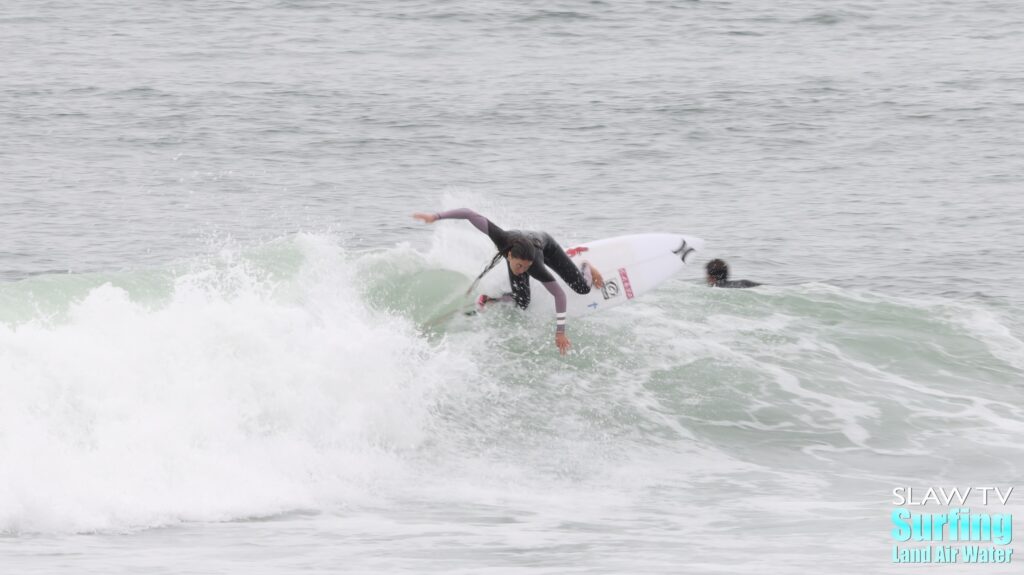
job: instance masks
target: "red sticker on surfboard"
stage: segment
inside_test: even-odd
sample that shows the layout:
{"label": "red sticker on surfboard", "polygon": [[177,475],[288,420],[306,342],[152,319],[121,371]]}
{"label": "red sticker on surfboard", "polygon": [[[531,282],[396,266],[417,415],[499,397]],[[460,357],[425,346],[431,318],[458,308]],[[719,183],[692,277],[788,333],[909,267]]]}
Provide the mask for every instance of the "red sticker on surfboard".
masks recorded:
{"label": "red sticker on surfboard", "polygon": [[574,247],[566,250],[567,256],[574,257],[579,254],[590,250],[584,246],[580,246],[578,247]]}
{"label": "red sticker on surfboard", "polygon": [[618,272],[622,281],[622,285],[628,300],[629,299],[633,299],[634,295],[627,272],[625,268],[619,268]]}

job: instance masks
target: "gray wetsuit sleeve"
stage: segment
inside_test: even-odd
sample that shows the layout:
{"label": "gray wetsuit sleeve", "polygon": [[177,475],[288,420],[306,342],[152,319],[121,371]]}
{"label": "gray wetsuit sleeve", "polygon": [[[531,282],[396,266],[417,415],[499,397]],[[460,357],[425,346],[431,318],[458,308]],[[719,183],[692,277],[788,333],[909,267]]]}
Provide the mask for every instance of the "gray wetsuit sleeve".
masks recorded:
{"label": "gray wetsuit sleeve", "polygon": [[488,235],[500,252],[506,250],[509,242],[508,233],[503,230],[485,217],[470,209],[466,208],[460,208],[436,213],[439,219],[466,219],[475,227],[480,231]]}
{"label": "gray wetsuit sleeve", "polygon": [[555,300],[556,314],[556,333],[564,333],[565,329],[567,302],[566,296],[564,291],[555,280],[544,282],[541,284],[551,293]]}

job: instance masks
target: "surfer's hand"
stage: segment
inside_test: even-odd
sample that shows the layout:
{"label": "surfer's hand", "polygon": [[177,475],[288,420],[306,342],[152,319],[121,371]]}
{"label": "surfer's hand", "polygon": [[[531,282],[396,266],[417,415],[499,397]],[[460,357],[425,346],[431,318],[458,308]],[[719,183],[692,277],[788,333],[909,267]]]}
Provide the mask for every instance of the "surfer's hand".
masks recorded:
{"label": "surfer's hand", "polygon": [[561,354],[564,355],[566,354],[571,345],[569,340],[565,334],[561,332],[557,332],[555,338],[555,342]]}
{"label": "surfer's hand", "polygon": [[438,218],[437,214],[422,213],[416,212],[418,213],[414,213],[412,217],[425,223],[430,224],[436,221]]}
{"label": "surfer's hand", "polygon": [[604,286],[604,282],[602,274],[591,264],[588,262],[583,262],[589,266],[592,278],[593,286],[601,290]]}

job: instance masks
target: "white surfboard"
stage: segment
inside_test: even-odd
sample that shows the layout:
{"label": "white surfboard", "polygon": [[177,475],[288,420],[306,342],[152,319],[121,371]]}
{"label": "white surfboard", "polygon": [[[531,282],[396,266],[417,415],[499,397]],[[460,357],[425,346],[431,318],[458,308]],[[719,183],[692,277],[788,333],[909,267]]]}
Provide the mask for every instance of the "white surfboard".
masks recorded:
{"label": "white surfboard", "polygon": [[[602,289],[592,288],[589,294],[578,294],[565,284],[557,274],[551,271],[567,295],[567,314],[571,317],[602,311],[630,301],[650,291],[694,261],[697,252],[703,248],[703,239],[685,235],[665,233],[648,233],[621,236],[593,241],[567,248],[566,252],[579,268],[585,260],[589,262],[601,272],[605,284]],[[546,307],[536,305],[547,293],[534,279],[531,286],[533,303],[530,307]]]}

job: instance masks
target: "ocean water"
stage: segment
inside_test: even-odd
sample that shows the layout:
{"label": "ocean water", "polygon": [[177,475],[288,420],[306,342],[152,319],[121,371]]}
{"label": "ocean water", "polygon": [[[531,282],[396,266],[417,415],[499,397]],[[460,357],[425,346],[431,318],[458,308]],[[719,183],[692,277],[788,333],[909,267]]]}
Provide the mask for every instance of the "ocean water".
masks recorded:
{"label": "ocean water", "polygon": [[[1024,51],[1024,17],[1015,2],[490,1],[192,1],[184,2],[2,3],[0,13],[0,572],[21,574],[84,573],[933,573],[943,566],[893,564],[893,488],[1016,486],[1006,505],[970,506],[973,512],[1024,514],[1024,233]],[[463,221],[420,225],[409,214],[466,205],[506,227],[547,230],[564,244],[641,231],[688,233],[707,241],[694,266],[631,305],[569,323],[573,352],[561,358],[552,343],[551,299],[539,289],[528,314],[501,307],[478,317],[438,321],[493,254],[488,240]],[[766,283],[756,290],[710,290],[701,283],[701,264],[715,256],[729,261],[734,276]],[[962,566],[972,573],[1016,573],[1014,563]]]}

